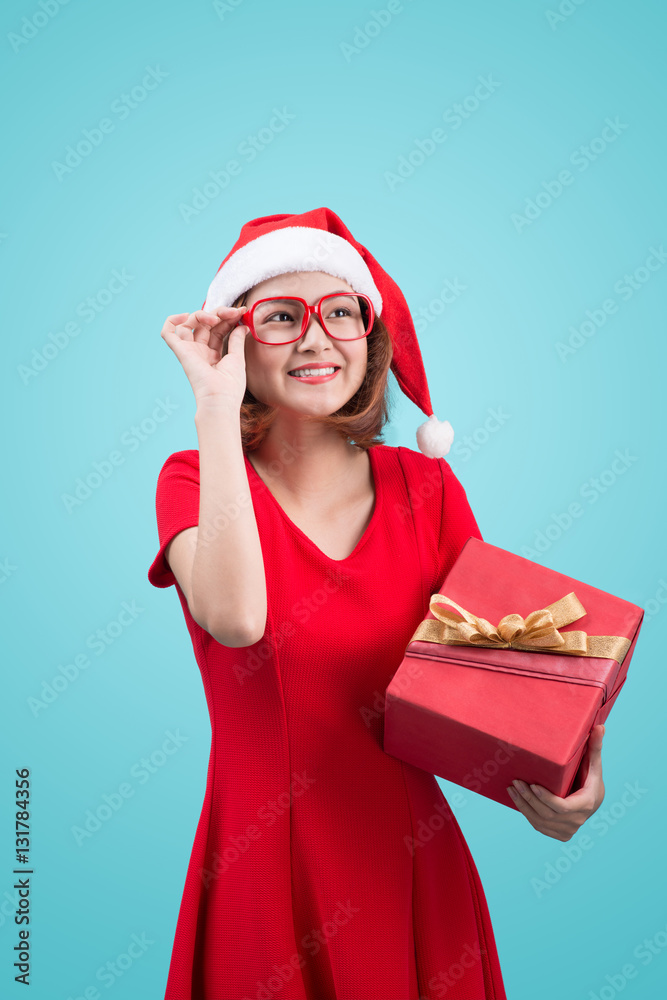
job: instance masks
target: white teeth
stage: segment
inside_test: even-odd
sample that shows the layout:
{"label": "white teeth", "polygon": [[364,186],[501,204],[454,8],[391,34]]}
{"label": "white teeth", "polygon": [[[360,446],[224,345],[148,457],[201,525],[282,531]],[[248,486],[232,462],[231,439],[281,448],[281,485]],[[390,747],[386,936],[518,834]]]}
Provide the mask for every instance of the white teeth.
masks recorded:
{"label": "white teeth", "polygon": [[327,367],[329,368],[307,369],[303,369],[296,372],[288,372],[288,374],[293,374],[297,377],[304,376],[314,376],[332,374],[337,370],[333,367]]}

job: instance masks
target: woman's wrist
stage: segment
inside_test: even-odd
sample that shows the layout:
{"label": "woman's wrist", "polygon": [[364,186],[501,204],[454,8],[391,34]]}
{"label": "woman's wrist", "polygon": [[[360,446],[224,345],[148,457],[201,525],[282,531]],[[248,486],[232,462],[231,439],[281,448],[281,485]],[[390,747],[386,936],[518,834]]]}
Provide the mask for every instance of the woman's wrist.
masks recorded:
{"label": "woman's wrist", "polygon": [[238,404],[226,397],[220,396],[209,396],[196,400],[195,422],[198,424],[207,423],[212,420],[231,420],[240,425],[240,408]]}

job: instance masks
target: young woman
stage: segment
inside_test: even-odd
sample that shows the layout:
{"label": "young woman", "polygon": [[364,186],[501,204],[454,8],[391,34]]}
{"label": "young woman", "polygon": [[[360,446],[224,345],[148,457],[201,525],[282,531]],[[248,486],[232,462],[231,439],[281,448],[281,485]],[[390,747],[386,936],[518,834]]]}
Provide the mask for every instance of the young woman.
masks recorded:
{"label": "young woman", "polygon": [[[188,868],[164,1000],[504,1000],[505,994],[490,916],[478,873],[460,828],[434,777],[383,751],[383,695],[420,620],[469,535],[482,538],[462,487],[445,461],[452,430],[433,416],[414,326],[399,288],[333,212],[323,207],[300,215],[269,216],[248,223],[211,284],[203,310],[169,316],[161,334],[180,362],[195,394],[198,449],[172,453],[159,474],[156,503],[160,548],[148,576],[156,587],[176,586],[204,685],[213,730],[206,793]],[[537,830],[566,841],[603,800],[598,732],[589,747],[589,775],[583,788],[566,799],[521,788],[516,803]],[[384,445],[379,434],[387,418],[387,376],[390,366],[403,390],[431,419],[417,432],[421,451]]]}

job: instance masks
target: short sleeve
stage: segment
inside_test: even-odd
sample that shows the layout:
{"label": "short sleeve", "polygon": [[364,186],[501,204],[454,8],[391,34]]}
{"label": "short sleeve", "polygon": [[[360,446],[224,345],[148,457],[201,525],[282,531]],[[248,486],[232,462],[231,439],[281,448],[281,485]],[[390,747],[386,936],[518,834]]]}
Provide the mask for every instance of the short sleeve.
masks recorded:
{"label": "short sleeve", "polygon": [[440,563],[438,569],[438,579],[441,584],[452,567],[465,543],[471,535],[483,541],[481,533],[468,501],[466,492],[448,463],[444,458],[438,458],[443,478],[442,506],[439,545]]}
{"label": "short sleeve", "polygon": [[199,467],[199,452],[194,449],[174,453],[167,458],[158,476],[156,492],[156,510],[159,545],[159,550],[148,571],[148,580],[153,586],[165,588],[177,582],[165,558],[165,549],[174,536],[184,529],[199,525],[199,494],[200,490]]}

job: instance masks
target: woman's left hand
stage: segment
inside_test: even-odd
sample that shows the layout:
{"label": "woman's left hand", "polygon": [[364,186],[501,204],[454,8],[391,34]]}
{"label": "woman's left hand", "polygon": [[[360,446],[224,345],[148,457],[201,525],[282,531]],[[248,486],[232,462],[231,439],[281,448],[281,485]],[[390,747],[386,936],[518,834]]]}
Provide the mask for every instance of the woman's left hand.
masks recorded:
{"label": "woman's left hand", "polygon": [[518,791],[511,796],[515,804],[535,829],[544,834],[560,841],[569,841],[580,827],[601,805],[605,792],[602,775],[601,749],[605,728],[602,724],[592,729],[582,762],[581,767],[588,770],[585,782],[581,788],[563,799],[539,785],[530,785],[518,780],[513,781]]}

